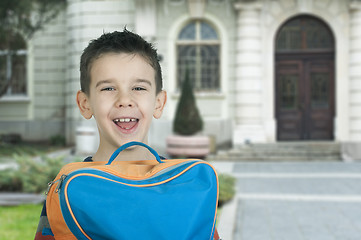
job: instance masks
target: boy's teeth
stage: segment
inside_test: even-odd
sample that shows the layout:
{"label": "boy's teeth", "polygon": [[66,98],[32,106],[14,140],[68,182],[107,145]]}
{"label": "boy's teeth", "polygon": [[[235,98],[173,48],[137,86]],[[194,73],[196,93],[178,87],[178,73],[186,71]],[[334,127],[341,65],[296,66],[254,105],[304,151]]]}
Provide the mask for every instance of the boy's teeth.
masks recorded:
{"label": "boy's teeth", "polygon": [[123,118],[121,119],[117,119],[114,121],[119,122],[133,122],[137,121],[137,120],[133,118],[134,119],[127,118]]}
{"label": "boy's teeth", "polygon": [[131,129],[136,126],[136,125],[139,120],[140,119],[132,118],[118,118],[120,119],[115,119],[113,120],[116,125],[122,129],[128,130]]}

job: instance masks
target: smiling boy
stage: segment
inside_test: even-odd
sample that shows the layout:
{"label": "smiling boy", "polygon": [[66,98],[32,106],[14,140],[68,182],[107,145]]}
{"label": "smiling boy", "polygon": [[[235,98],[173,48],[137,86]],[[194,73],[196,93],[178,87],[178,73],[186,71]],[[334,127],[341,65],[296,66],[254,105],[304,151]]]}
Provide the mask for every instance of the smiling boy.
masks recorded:
{"label": "smiling boy", "polygon": [[[99,147],[93,158],[93,162],[108,159],[117,148],[127,142],[132,141],[148,142],[148,132],[153,117],[157,119],[161,117],[166,101],[166,92],[162,90],[162,84],[161,69],[157,57],[156,50],[139,36],[128,31],[124,31],[103,35],[98,39],[91,42],[82,55],[80,68],[81,76],[81,89],[77,94],[77,103],[84,118],[90,119],[93,115],[97,123],[100,139]],[[143,159],[147,160],[153,156],[145,148],[137,147],[119,155],[119,160],[126,159],[131,154],[132,159]]]}
{"label": "smiling boy", "polygon": [[[129,141],[139,141],[145,143],[148,141],[148,131],[153,117],[158,119],[161,115],[166,101],[166,91],[158,90],[155,79],[155,71],[149,63],[142,57],[134,53],[104,53],[93,62],[90,73],[91,79],[89,86],[89,92],[85,89],[78,92],[77,97],[77,102],[81,113],[87,120],[94,116],[97,123],[100,139],[99,148],[93,157],[93,161],[100,161],[109,158],[114,151],[120,146]],[[130,150],[133,159],[152,159],[152,155],[145,148],[138,147],[135,149]],[[129,152],[125,151],[119,158],[126,159],[124,155]]]}
{"label": "smiling boy", "polygon": [[[167,94],[162,88],[162,76],[157,53],[153,46],[138,35],[126,30],[121,32],[106,33],[94,40],[85,48],[80,60],[80,74],[81,90],[77,91],[76,100],[80,112],[85,119],[95,118],[100,138],[99,147],[94,155],[85,159],[84,161],[104,161],[110,158],[114,151],[127,142],[136,141],[148,144],[148,132],[153,118],[157,119],[161,117],[167,98]],[[145,148],[137,146],[129,148],[119,154],[116,160],[151,160],[155,157]],[[48,222],[45,203],[35,239],[39,240],[46,239],[54,239],[53,235]]]}

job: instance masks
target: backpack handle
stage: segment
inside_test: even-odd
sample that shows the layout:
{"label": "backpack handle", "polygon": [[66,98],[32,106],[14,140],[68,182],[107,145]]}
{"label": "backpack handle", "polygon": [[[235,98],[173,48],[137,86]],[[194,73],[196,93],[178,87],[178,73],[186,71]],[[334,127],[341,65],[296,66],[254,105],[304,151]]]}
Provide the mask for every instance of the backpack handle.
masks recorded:
{"label": "backpack handle", "polygon": [[145,144],[141,142],[133,141],[131,142],[125,143],[125,144],[121,146],[115,151],[114,152],[110,158],[107,164],[105,165],[110,165],[115,159],[119,154],[122,151],[129,147],[137,145],[142,146],[148,149],[156,158],[156,159],[159,163],[163,163],[163,162],[160,158],[160,157],[156,151],[152,148],[146,144]]}

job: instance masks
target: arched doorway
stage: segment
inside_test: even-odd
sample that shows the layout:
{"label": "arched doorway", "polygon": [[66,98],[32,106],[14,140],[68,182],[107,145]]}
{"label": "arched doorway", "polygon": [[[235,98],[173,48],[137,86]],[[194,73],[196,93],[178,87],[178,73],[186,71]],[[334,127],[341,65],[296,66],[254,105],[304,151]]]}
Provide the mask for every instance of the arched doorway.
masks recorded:
{"label": "arched doorway", "polygon": [[275,56],[276,70],[275,83],[277,134],[277,140],[333,140],[334,134],[335,94],[334,65],[334,38],[332,33],[326,24],[322,21],[314,17],[306,15],[302,15],[289,20],[281,26],[277,34],[276,41],[276,52]]}

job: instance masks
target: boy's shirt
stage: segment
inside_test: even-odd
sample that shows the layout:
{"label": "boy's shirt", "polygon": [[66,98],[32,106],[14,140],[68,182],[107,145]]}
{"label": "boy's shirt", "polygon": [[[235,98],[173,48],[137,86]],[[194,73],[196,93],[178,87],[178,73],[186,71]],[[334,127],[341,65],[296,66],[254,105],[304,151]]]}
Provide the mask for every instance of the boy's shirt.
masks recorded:
{"label": "boy's shirt", "polygon": [[[47,216],[46,206],[46,202],[44,200],[44,203],[41,214],[40,219],[37,230],[34,240],[53,240],[55,239],[49,224]],[[218,234],[217,229],[215,229],[214,240],[221,240]],[[92,157],[86,157],[83,162],[93,162]],[[160,158],[163,160],[166,158],[162,157]]]}

